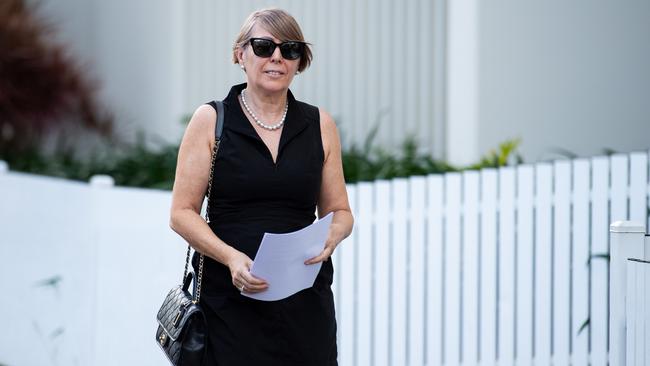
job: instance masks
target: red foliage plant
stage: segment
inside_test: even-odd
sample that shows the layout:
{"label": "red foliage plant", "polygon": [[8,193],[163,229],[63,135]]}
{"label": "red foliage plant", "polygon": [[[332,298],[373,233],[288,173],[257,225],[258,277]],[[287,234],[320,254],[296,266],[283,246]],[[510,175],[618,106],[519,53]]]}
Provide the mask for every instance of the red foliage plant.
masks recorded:
{"label": "red foliage plant", "polygon": [[10,153],[17,153],[24,149],[34,148],[47,133],[65,124],[76,123],[81,127],[97,132],[104,136],[112,136],[112,118],[105,112],[100,112],[95,102],[94,93],[96,86],[83,75],[80,69],[66,52],[66,47],[53,41],[53,28],[35,15],[35,8],[24,0],[0,0],[0,156]]}

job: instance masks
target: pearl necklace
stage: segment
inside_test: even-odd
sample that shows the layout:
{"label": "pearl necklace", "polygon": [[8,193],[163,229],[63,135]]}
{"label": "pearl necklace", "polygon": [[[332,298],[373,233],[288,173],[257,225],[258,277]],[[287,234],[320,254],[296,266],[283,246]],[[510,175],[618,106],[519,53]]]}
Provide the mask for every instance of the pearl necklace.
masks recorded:
{"label": "pearl necklace", "polygon": [[287,114],[288,108],[288,99],[285,105],[284,111],[280,122],[274,125],[268,125],[263,122],[256,116],[247,103],[245,96],[245,88],[241,92],[241,98],[245,108],[254,120],[256,124],[265,129],[272,131],[281,128],[284,123]]}

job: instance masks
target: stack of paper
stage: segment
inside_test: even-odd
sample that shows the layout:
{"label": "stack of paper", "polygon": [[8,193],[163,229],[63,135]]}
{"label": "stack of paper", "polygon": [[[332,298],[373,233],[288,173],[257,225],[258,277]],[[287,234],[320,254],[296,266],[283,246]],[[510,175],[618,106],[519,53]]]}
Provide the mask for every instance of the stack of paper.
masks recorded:
{"label": "stack of paper", "polygon": [[312,224],[295,232],[281,234],[265,233],[251,268],[251,275],[265,280],[268,284],[267,290],[257,293],[240,293],[243,295],[254,299],[268,301],[280,300],[312,286],[321,267],[323,262],[305,266],[304,262],[320,254],[324,248],[333,216],[333,212],[329,214]]}

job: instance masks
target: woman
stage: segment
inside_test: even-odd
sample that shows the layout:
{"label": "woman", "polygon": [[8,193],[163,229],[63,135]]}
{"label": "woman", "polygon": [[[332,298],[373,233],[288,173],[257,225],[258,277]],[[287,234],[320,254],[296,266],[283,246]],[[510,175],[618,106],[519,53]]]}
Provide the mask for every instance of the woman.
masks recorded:
{"label": "woman", "polygon": [[[333,266],[329,258],[339,243],[351,233],[353,222],[343,176],[340,143],[335,123],[326,111],[296,100],[289,89],[294,76],[308,67],[313,56],[295,19],[278,8],[253,12],[244,23],[233,47],[233,60],[245,73],[246,83],[233,86],[224,102],[224,127],[214,168],[208,225],[199,214],[208,183],[215,132],[216,110],[208,104],[198,107],[188,125],[180,147],[172,201],[170,226],[205,257],[201,302],[208,320],[210,348],[207,365],[337,365],[336,324],[332,290]],[[291,232],[311,224],[315,219],[316,208],[320,218],[333,211],[334,216],[324,248],[319,255],[306,261],[305,266],[323,262],[314,285],[283,300],[268,302],[250,299],[239,292],[258,293],[273,285],[251,275],[250,269],[264,232]],[[196,252],[192,261],[194,269],[199,270]]]}

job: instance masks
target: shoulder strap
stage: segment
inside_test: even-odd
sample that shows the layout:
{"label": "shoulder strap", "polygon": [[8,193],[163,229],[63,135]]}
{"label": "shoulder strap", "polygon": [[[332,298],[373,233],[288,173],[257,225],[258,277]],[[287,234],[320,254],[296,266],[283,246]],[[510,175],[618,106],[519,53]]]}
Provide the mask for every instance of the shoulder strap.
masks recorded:
{"label": "shoulder strap", "polygon": [[215,100],[214,103],[216,105],[217,115],[217,122],[215,130],[215,138],[216,140],[220,140],[223,128],[224,120],[224,109],[222,101],[219,101]]}
{"label": "shoulder strap", "polygon": [[[212,179],[215,159],[219,148],[224,122],[224,109],[222,101],[215,101],[208,103],[214,107],[216,106],[217,116],[217,120],[215,130],[215,143],[211,158],[211,163],[209,177],[208,188],[206,193],[207,201],[205,216],[205,220],[209,223],[209,205],[212,188]],[[199,260],[199,271],[194,283],[193,300],[194,304],[200,302],[201,287],[204,263],[204,254],[201,253]],[[184,274],[182,275],[185,282],[187,278],[190,259],[191,246],[188,244]]]}

